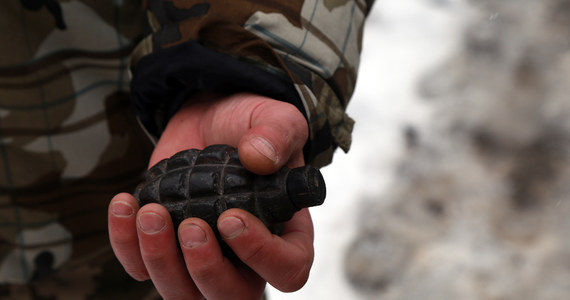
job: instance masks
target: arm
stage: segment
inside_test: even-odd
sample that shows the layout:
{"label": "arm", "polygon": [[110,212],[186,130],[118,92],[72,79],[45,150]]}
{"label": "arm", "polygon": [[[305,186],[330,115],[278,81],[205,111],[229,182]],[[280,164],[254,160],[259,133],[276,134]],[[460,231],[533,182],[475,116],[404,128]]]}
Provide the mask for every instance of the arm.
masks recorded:
{"label": "arm", "polygon": [[353,122],[344,112],[354,89],[359,61],[363,23],[373,1],[260,1],[242,0],[229,2],[212,0],[191,5],[191,1],[148,1],[148,9],[154,33],[142,42],[134,52],[131,63],[133,72],[132,90],[135,107],[142,122],[151,134],[158,137],[166,125],[168,120],[191,95],[201,91],[211,91],[228,93],[250,92],[293,104],[305,117],[309,125],[309,137],[304,149],[305,162],[317,166],[329,164],[337,146],[347,151],[350,145]]}
{"label": "arm", "polygon": [[[236,7],[222,7],[228,1],[210,1],[189,7],[176,7],[178,1],[148,1],[155,33],[143,42],[134,54],[132,64],[133,75],[132,90],[134,104],[142,123],[150,133],[159,139],[150,164],[181,150],[194,147],[199,148],[215,143],[225,143],[239,147],[240,158],[246,167],[257,173],[271,173],[286,164],[292,167],[308,163],[319,166],[329,163],[336,146],[348,150],[353,122],[344,112],[355,84],[362,25],[367,9],[365,1],[350,1],[331,7],[323,6],[323,1],[268,1],[263,4],[246,0],[232,2]],[[230,295],[249,299],[260,297],[267,282],[284,291],[296,291],[306,282],[313,259],[313,228],[308,210],[301,211],[287,224],[283,236],[272,236],[257,219],[240,210],[229,210],[221,216],[218,226],[228,243],[246,265],[233,266],[223,257],[210,229],[198,219],[189,219],[183,222],[178,233],[182,247],[182,255],[176,248],[176,234],[166,210],[156,205],[148,205],[139,209],[131,195],[121,194],[112,199],[109,212],[109,232],[115,253],[129,274],[140,280],[152,279],[163,298],[176,298],[186,295],[198,299],[204,296],[210,299],[226,298]],[[184,240],[184,232],[198,238],[189,244]],[[327,20],[341,26],[327,26]],[[224,95],[205,93],[213,90]],[[231,233],[225,229],[238,229]]]}

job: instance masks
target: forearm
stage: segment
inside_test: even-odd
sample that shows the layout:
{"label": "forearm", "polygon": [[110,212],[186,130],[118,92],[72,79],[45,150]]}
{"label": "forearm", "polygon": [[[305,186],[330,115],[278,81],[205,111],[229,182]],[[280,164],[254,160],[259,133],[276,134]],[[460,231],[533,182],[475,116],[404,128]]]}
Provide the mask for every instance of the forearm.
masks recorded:
{"label": "forearm", "polygon": [[338,4],[328,4],[322,1],[232,1],[229,7],[227,1],[212,1],[191,4],[187,2],[150,0],[147,7],[154,33],[139,45],[133,56],[133,99],[144,125],[155,135],[160,135],[167,121],[187,98],[198,91],[209,90],[228,93],[245,91],[256,93],[293,104],[304,114],[309,124],[309,140],[304,150],[305,160],[315,165],[324,165],[330,162],[334,149],[338,146],[347,151],[350,145],[353,122],[344,112],[354,89],[358,67],[363,23],[372,1],[348,1]]}

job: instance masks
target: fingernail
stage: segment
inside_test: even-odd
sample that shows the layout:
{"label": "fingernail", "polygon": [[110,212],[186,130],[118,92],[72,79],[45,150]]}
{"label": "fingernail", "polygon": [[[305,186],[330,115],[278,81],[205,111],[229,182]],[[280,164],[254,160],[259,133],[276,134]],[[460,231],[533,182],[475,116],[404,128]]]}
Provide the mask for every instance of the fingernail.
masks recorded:
{"label": "fingernail", "polygon": [[194,224],[186,224],[180,229],[180,233],[179,235],[182,245],[187,248],[195,248],[205,243],[207,239],[205,232],[198,226]]}
{"label": "fingernail", "polygon": [[154,234],[158,233],[162,231],[166,228],[166,224],[164,218],[156,213],[150,212],[140,214],[138,218],[138,223],[139,227],[144,233],[149,234]]}
{"label": "fingernail", "polygon": [[125,202],[121,201],[116,201],[118,202],[113,202],[111,209],[112,214],[117,217],[129,217],[133,215],[134,215],[134,211],[133,207],[129,204]]}
{"label": "fingernail", "polygon": [[244,223],[239,219],[235,217],[227,217],[221,221],[218,227],[218,229],[220,233],[224,239],[231,239],[235,238],[241,234],[244,231],[245,227]]}
{"label": "fingernail", "polygon": [[269,159],[274,162],[277,162],[277,154],[274,148],[270,142],[264,138],[260,137],[255,137],[250,140],[251,145],[261,154]]}

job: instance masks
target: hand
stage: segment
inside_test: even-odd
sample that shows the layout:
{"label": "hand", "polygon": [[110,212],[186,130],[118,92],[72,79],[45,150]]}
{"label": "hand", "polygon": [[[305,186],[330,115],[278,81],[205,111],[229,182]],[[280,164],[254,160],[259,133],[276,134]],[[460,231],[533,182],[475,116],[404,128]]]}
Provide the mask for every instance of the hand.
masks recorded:
{"label": "hand", "polygon": [[[151,279],[161,296],[168,299],[258,299],[262,297],[266,282],[285,292],[298,290],[306,283],[313,260],[313,226],[309,212],[306,208],[298,212],[285,226],[281,236],[273,235],[258,219],[243,210],[231,209],[223,213],[218,220],[218,229],[226,242],[233,250],[244,264],[234,264],[223,256],[213,231],[202,219],[190,218],[183,221],[178,230],[179,247],[176,241],[176,234],[169,215],[165,208],[157,204],[149,204],[139,209],[137,202],[132,195],[123,193],[114,197],[109,206],[109,231],[111,244],[118,259],[129,274],[137,280]],[[292,105],[260,96],[248,94],[225,96],[201,94],[187,103],[169,122],[150,159],[150,166],[184,149],[195,148],[201,149],[210,144],[226,144],[237,146],[240,159],[246,168],[258,174],[271,174],[284,165],[295,168],[304,164],[302,150],[307,138],[307,124],[302,114]]]}

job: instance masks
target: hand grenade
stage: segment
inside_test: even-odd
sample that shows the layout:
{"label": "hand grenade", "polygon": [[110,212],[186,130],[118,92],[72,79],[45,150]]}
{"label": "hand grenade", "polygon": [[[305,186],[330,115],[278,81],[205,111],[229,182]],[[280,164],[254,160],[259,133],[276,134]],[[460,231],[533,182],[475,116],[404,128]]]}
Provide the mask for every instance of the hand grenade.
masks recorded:
{"label": "hand grenade", "polygon": [[274,233],[279,233],[281,223],[291,219],[295,212],[303,208],[320,205],[324,202],[326,191],[324,180],[318,169],[308,166],[290,169],[285,166],[273,174],[264,176],[255,174],[247,170],[239,161],[237,149],[227,145],[212,145],[202,150],[192,149],[182,151],[156,164],[146,172],[145,179],[136,189],[134,195],[141,205],[149,203],[158,203],[166,207],[172,217],[175,228],[186,218],[197,217],[206,221],[215,232],[219,240],[221,239],[217,230],[217,220],[221,213],[230,208],[244,209],[257,217]]}

